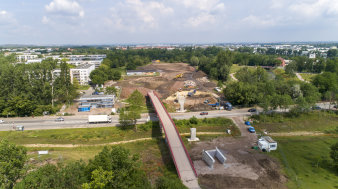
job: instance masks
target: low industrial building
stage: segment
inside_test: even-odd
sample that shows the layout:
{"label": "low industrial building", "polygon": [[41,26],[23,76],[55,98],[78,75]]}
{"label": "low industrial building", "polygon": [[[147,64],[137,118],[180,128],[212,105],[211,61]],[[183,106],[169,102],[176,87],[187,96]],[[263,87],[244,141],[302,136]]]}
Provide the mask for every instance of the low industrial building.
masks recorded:
{"label": "low industrial building", "polygon": [[127,70],[126,72],[127,76],[149,76],[156,75],[157,71],[155,70]]}
{"label": "low industrial building", "polygon": [[79,101],[79,111],[81,107],[81,110],[88,110],[83,107],[90,107],[90,109],[95,108],[113,108],[115,101],[116,98],[115,95],[90,95],[88,96],[84,96],[76,100],[78,103]]}
{"label": "low industrial building", "polygon": [[70,69],[70,74],[71,80],[73,83],[74,79],[77,79],[80,85],[88,85],[90,81],[90,77],[89,79],[90,74],[94,69],[95,71],[95,65],[89,64],[83,64],[85,65],[81,65],[73,69]]}

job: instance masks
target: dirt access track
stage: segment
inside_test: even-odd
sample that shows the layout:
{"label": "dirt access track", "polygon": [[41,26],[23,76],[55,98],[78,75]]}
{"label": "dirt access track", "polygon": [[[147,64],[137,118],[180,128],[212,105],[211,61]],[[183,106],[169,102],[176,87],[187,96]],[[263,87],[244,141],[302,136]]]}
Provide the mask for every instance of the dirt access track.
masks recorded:
{"label": "dirt access track", "polygon": [[[113,84],[113,86],[118,86],[122,87],[122,91],[120,96],[121,100],[127,98],[135,89],[139,90],[142,94],[146,95],[150,90],[156,91],[160,98],[165,100],[164,102],[178,107],[177,102],[175,105],[174,101],[176,98],[176,94],[180,89],[184,92],[192,91],[197,88],[197,92],[195,96],[186,98],[185,104],[187,108],[189,107],[193,107],[197,105],[206,106],[201,109],[209,108],[209,106],[203,104],[204,99],[208,99],[210,103],[216,102],[215,95],[212,94],[216,91],[212,91],[216,85],[216,84],[208,80],[206,75],[203,71],[198,71],[193,67],[185,63],[153,63],[145,66],[140,67],[136,70],[156,70],[159,74],[156,76],[125,76],[124,79]],[[185,81],[193,81],[196,85],[190,88],[185,87]],[[182,78],[175,78],[178,74],[182,74]]]}
{"label": "dirt access track", "polygon": [[[256,145],[257,139],[256,135],[248,132],[241,118],[232,118],[236,124],[240,129],[242,134],[241,138],[225,137],[220,137],[210,141],[194,143],[191,148],[190,155],[198,175],[200,186],[206,189],[220,189],[229,188],[233,189],[238,188],[255,188],[259,189],[264,188],[287,188],[285,185],[287,179],[284,175],[280,173],[280,166],[277,160],[273,159],[266,154],[250,148],[255,145]],[[216,160],[213,169],[210,169],[202,159],[202,150],[208,150],[215,149],[215,146],[219,148],[227,158],[225,165],[223,165]]]}

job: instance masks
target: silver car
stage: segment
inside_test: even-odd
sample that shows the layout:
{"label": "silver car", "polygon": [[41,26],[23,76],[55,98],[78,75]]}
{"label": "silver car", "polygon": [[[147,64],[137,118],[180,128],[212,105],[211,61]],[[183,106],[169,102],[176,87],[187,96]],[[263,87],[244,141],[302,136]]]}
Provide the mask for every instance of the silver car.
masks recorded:
{"label": "silver car", "polygon": [[64,121],[64,118],[60,117],[58,117],[58,119],[57,117],[55,121]]}

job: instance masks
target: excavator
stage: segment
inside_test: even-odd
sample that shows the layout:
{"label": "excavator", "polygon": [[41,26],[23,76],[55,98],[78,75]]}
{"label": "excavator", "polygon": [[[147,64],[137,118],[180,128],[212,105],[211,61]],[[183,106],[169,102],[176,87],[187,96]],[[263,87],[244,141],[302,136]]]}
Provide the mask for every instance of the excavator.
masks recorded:
{"label": "excavator", "polygon": [[183,77],[183,73],[179,73],[181,74],[177,74],[174,78],[175,79],[182,78]]}

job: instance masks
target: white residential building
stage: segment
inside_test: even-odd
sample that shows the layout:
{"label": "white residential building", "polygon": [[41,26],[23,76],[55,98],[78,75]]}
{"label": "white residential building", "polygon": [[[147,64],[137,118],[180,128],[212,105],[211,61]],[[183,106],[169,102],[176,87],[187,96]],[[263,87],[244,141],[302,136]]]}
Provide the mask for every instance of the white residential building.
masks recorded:
{"label": "white residential building", "polygon": [[316,58],[316,54],[315,53],[311,53],[310,55],[309,53],[309,58],[311,59],[315,59]]}
{"label": "white residential building", "polygon": [[89,83],[90,79],[89,77],[91,72],[96,69],[94,64],[84,64],[72,69],[70,69],[70,73],[71,81],[73,82],[75,77],[75,79],[77,79],[80,85],[87,85]]}
{"label": "white residential building", "polygon": [[21,62],[25,62],[29,60],[37,59],[38,57],[38,55],[26,53],[24,54],[18,54],[16,55],[16,59]]}
{"label": "white residential building", "polygon": [[88,64],[95,65],[95,68],[101,67],[100,66],[102,62],[102,58],[101,60],[73,60],[67,61],[67,63],[73,65],[77,66],[84,65]]}

